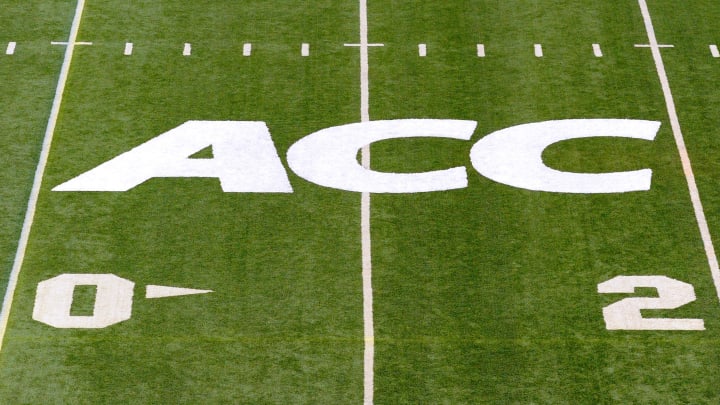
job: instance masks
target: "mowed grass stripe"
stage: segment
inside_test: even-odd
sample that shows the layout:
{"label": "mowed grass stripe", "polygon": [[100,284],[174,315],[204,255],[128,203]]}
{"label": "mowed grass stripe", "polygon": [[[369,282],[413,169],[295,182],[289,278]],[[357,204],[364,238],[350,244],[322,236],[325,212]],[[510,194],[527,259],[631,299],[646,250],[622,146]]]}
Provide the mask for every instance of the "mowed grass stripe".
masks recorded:
{"label": "mowed grass stripe", "polygon": [[[8,1],[3,3],[3,10],[0,14],[0,40],[8,43],[17,42],[14,54],[0,56],[0,131],[0,153],[3,157],[3,168],[0,172],[0,181],[4,185],[0,191],[0,228],[4,229],[0,236],[0,261],[4,270],[0,273],[0,290],[5,291],[15,255],[40,150],[62,61],[64,49],[55,49],[48,44],[50,39],[67,37],[74,10],[63,3],[25,2]],[[27,21],[37,23],[33,29]]]}
{"label": "mowed grass stripe", "polygon": [[[0,396],[16,402],[74,401],[108,402],[119,396],[133,402],[188,402],[311,403],[319,400],[334,403],[360,403],[363,395],[363,336],[359,238],[359,196],[310,184],[290,173],[294,194],[223,193],[216,179],[154,179],[126,193],[53,193],[49,189],[189,119],[266,121],[283,162],[290,144],[318,129],[358,121],[358,52],[341,44],[357,37],[357,6],[328,2],[309,8],[304,3],[282,9],[264,4],[195,5],[184,2],[167,2],[124,13],[127,4],[88,3],[83,22],[83,35],[95,44],[77,51],[58,127],[6,342],[7,361],[0,365]],[[94,331],[53,329],[30,319],[37,283],[61,273],[112,273],[136,283],[132,319],[106,329]],[[207,295],[144,300],[139,292],[147,284],[180,286],[215,290]],[[247,58],[237,51],[245,43],[270,43]],[[297,51],[301,41],[319,45],[309,58],[301,58]],[[123,44],[131,38],[136,45],[132,57],[122,55]],[[193,56],[184,58],[179,51],[185,42],[193,44]],[[203,343],[203,335],[230,337],[227,341]],[[150,345],[153,337],[181,336]],[[29,358],[45,366],[27,369]],[[22,336],[38,336],[32,345]],[[73,386],[74,392],[57,388]],[[108,22],[105,15],[119,16]],[[253,340],[266,335],[266,342]]]}
{"label": "mowed grass stripe", "polygon": [[14,261],[11,271],[0,314],[0,351],[2,348],[18,280],[23,264],[33,222],[45,170],[59,113],[73,55],[74,48],[78,33],[84,7],[84,0],[78,0],[73,19],[63,62],[49,118],[31,191]]}
{"label": "mowed grass stripe", "polygon": [[[376,336],[375,397],[389,403],[437,402],[462,403],[521,403],[530,400],[546,403],[657,402],[683,401],[712,403],[716,370],[707,378],[708,359],[717,357],[716,298],[705,270],[707,265],[673,138],[652,59],[646,52],[631,45],[648,41],[637,5],[582,2],[569,5],[524,2],[501,5],[491,10],[450,3],[376,8],[371,24],[374,39],[386,43],[383,49],[371,53],[374,119],[420,117],[470,119],[479,122],[474,141],[496,130],[524,123],[570,118],[631,118],[664,122],[655,142],[595,140],[566,142],[547,149],[542,159],[551,167],[574,172],[603,172],[653,168],[653,183],[650,192],[591,196],[529,192],[494,183],[474,173],[467,163],[471,142],[406,140],[373,145],[374,170],[412,172],[465,165],[471,178],[467,190],[406,196],[375,195],[373,201],[374,280]],[[619,275],[666,275],[694,285],[699,299],[674,311],[647,311],[647,316],[705,319],[709,330],[702,332],[652,332],[606,331],[601,308],[628,296],[597,294],[597,284]],[[465,38],[492,46],[492,58],[481,59],[452,45]],[[416,44],[429,37],[433,58],[417,59]],[[543,44],[547,56],[535,59],[528,38]],[[590,43],[602,43],[605,57],[595,59],[588,51]],[[654,296],[655,290],[638,291],[637,296]]]}
{"label": "mowed grass stripe", "polygon": [[[707,50],[707,44],[715,43],[716,27],[714,23],[720,16],[720,5],[695,0],[688,3],[680,13],[674,12],[667,4],[655,3],[648,4],[653,17],[658,19],[654,27],[660,40],[671,38],[675,46],[672,52],[666,51],[662,53],[669,81],[671,84],[679,118],[683,128],[683,133],[687,149],[691,158],[699,191],[703,198],[703,206],[711,233],[715,234],[720,228],[718,212],[720,197],[717,191],[717,184],[719,169],[717,157],[720,152],[720,144],[717,140],[718,116],[716,112],[720,103],[717,90],[717,73],[720,66]],[[692,30],[687,29],[687,21],[695,21]]]}
{"label": "mowed grass stripe", "polygon": [[638,0],[643,17],[653,58],[661,85],[674,137],[683,167],[683,171],[688,184],[689,192],[710,269],[712,280],[720,300],[720,269],[703,207],[689,155],[686,147],[674,101],[664,64],[653,26],[651,15],[645,0]]}

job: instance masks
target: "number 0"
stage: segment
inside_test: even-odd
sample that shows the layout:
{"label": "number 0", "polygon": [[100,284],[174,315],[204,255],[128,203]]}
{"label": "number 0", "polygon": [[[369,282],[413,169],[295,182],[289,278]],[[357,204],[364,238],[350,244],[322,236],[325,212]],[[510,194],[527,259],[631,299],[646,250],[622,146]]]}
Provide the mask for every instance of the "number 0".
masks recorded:
{"label": "number 0", "polygon": [[[63,274],[41,282],[38,285],[32,319],[57,328],[104,328],[131,318],[134,283],[130,281],[111,274]],[[95,285],[97,289],[95,300],[93,316],[74,316],[70,314],[73,298],[74,288],[79,285]]]}
{"label": "number 0", "polygon": [[618,276],[598,285],[598,293],[633,293],[637,287],[648,287],[657,289],[658,297],[638,297],[626,298],[603,308],[604,319],[608,330],[705,330],[703,319],[657,318],[642,318],[641,309],[674,309],[691,302],[696,299],[693,285],[664,276]]}

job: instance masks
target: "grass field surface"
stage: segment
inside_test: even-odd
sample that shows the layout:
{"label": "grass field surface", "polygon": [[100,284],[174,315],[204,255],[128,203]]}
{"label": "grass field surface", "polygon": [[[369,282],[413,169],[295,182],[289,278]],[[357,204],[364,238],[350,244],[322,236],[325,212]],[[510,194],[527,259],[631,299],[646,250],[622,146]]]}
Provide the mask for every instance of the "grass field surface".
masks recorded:
{"label": "grass field surface", "polygon": [[[717,403],[720,366],[718,294],[689,186],[695,180],[710,236],[720,232],[720,175],[716,81],[720,66],[709,47],[717,42],[720,5],[707,1],[650,0],[647,4],[659,46],[652,45],[640,2],[546,1],[317,2],[84,0],[80,17],[76,2],[9,0],[0,11],[0,51],[14,41],[13,54],[0,54],[0,151],[3,155],[0,250],[5,321],[0,352],[0,403],[373,403],[382,404],[541,403]],[[224,192],[217,178],[156,177],[124,192],[52,191],[55,187],[190,121],[264,121],[293,191],[289,193]],[[418,137],[377,141],[371,145],[371,170],[392,173],[413,173],[465,167],[468,187],[431,193],[369,193],[369,234],[364,234],[362,193],[320,186],[290,169],[287,156],[291,146],[316,131],[362,121],[365,112],[371,121],[418,119],[469,120],[478,123],[470,140]],[[561,172],[600,173],[652,169],[651,189],[624,193],[563,193],[527,190],[491,180],[472,167],[471,147],[490,133],[522,124],[569,119],[623,119],[661,122],[654,141],[597,136],[554,143],[542,152],[544,164]],[[38,320],[39,285],[66,274],[113,275],[134,283],[130,318],[102,328],[55,327]],[[643,318],[703,320],[703,330],[609,330],[603,308],[629,297],[680,298],[679,282],[689,285],[696,298],[673,309],[642,309]],[[63,319],[119,312],[119,300],[101,308],[102,282],[71,285]],[[598,285],[619,276],[662,276],[678,281],[666,290],[642,285],[628,293],[598,293]],[[146,299],[147,285],[203,289],[211,293]],[[54,102],[60,105],[45,168],[36,174]],[[676,112],[694,175],[690,181],[670,122]],[[363,312],[369,298],[362,261],[372,264],[372,329]],[[216,159],[216,146],[200,150],[187,160]],[[663,88],[655,52],[660,53],[671,93]],[[28,210],[33,184],[41,179],[36,208]],[[69,69],[62,97],[56,95],[64,62]],[[76,44],[50,44],[69,40],[74,19],[78,25]],[[371,241],[370,258],[363,255],[364,235]],[[368,112],[361,107],[364,89],[370,97]],[[366,5],[367,44],[361,35]],[[675,111],[665,102],[671,94]]]}

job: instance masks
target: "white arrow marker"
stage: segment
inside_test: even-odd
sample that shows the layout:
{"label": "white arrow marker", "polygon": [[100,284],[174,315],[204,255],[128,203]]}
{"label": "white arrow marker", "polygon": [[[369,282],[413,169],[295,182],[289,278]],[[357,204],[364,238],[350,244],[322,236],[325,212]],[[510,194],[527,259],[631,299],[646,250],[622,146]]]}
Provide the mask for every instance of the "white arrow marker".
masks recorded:
{"label": "white arrow marker", "polygon": [[203,294],[213,292],[212,290],[205,290],[185,288],[177,287],[166,286],[150,285],[146,285],[146,298],[159,298],[179,296],[199,294]]}

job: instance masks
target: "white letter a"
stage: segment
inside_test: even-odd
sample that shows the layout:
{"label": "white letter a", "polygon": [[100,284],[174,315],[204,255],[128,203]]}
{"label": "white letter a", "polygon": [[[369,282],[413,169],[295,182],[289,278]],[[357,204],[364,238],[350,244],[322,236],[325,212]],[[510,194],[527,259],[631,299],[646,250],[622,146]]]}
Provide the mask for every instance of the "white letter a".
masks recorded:
{"label": "white letter a", "polygon": [[[53,191],[126,191],[154,177],[195,177],[218,178],[224,192],[269,192],[292,193],[292,188],[271,138],[270,132],[264,122],[238,121],[189,121],[144,143],[54,188]],[[188,157],[212,145],[214,158],[209,159],[196,159]]]}

